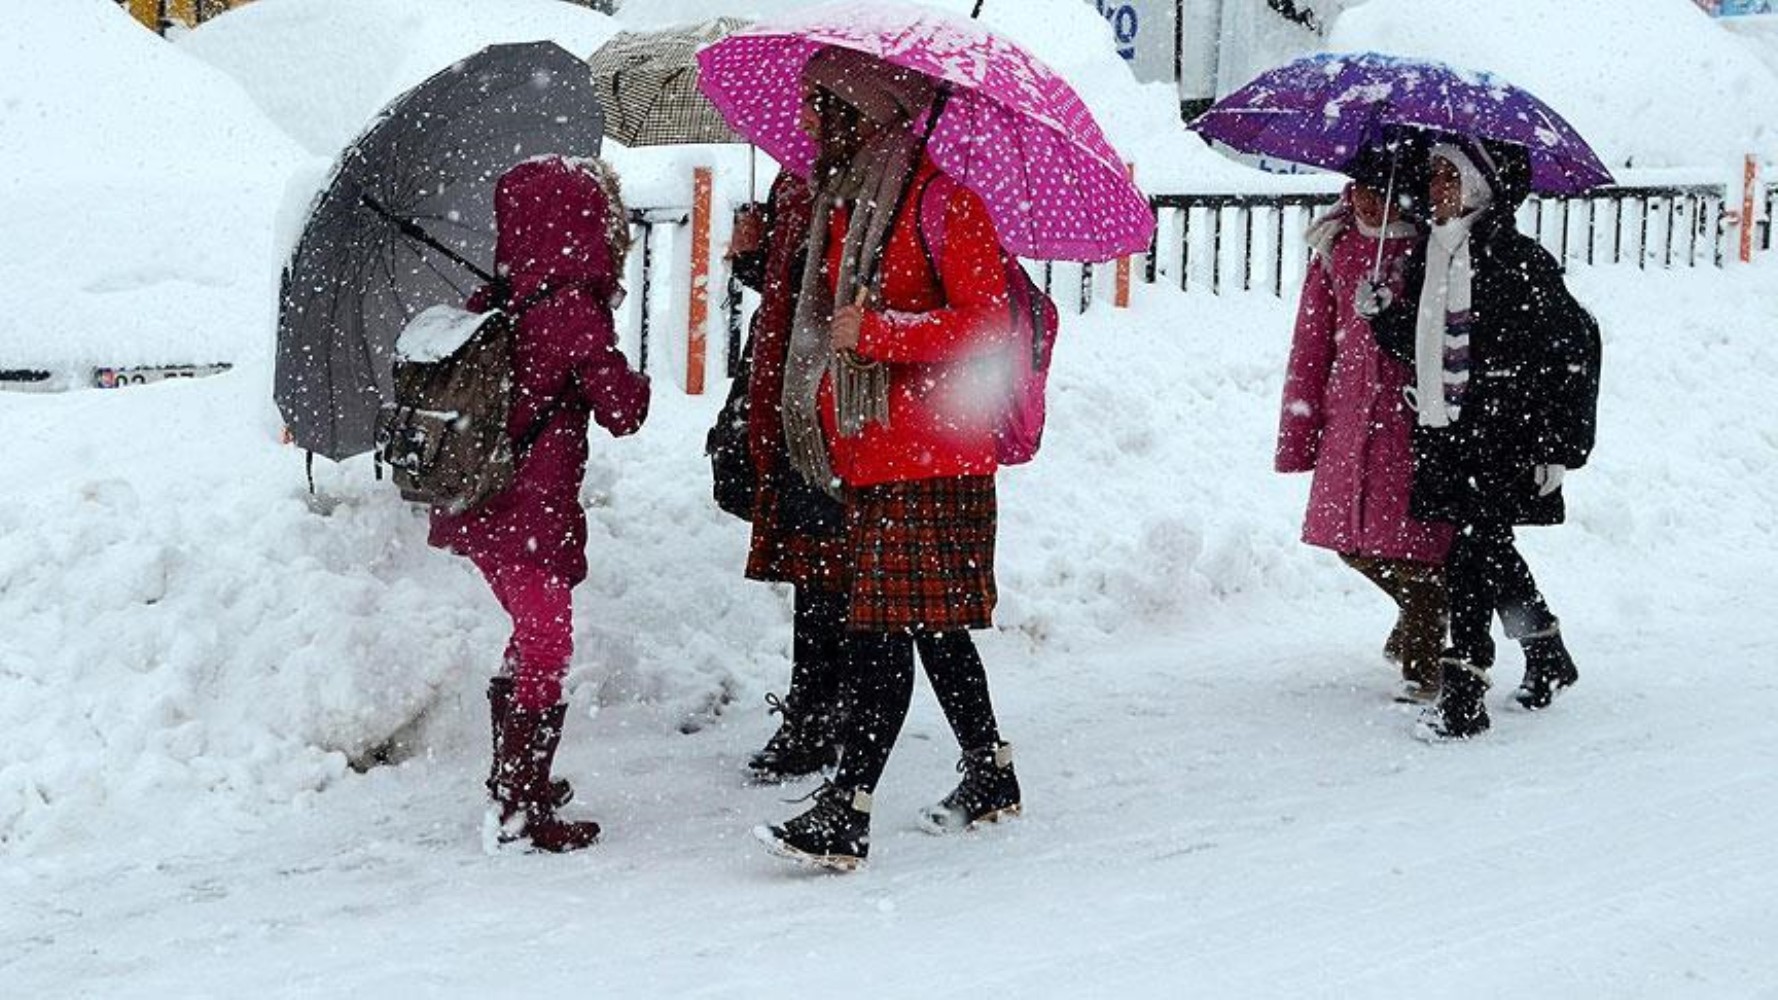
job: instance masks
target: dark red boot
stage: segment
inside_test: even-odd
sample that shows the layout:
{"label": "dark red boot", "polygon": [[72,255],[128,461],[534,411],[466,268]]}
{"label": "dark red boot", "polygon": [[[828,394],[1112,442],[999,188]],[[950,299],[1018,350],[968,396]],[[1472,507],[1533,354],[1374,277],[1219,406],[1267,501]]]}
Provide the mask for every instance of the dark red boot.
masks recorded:
{"label": "dark red boot", "polygon": [[513,703],[495,728],[496,754],[492,794],[500,822],[497,837],[499,844],[518,844],[549,853],[567,853],[593,845],[600,835],[600,826],[595,822],[566,820],[557,816],[550,772],[561,735],[567,705],[557,705],[542,712],[533,712]]}
{"label": "dark red boot", "polygon": [[[490,770],[486,785],[489,794],[493,797],[498,770],[500,729],[513,703],[514,683],[512,677],[498,675],[490,679],[487,692],[492,722],[493,741]],[[558,809],[572,801],[574,793],[571,784],[565,779],[555,779],[551,781],[552,803]]]}

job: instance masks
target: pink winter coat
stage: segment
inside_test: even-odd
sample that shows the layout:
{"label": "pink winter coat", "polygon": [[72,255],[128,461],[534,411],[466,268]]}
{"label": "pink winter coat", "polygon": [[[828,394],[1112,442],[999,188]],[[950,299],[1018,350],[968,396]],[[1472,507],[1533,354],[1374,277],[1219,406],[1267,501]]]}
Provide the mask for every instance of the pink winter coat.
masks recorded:
{"label": "pink winter coat", "polygon": [[[1377,238],[1362,232],[1344,204],[1334,214],[1346,223],[1312,260],[1304,283],[1284,391],[1275,462],[1278,472],[1314,471],[1302,538],[1309,544],[1352,555],[1442,564],[1453,532],[1449,525],[1418,522],[1407,514],[1413,467],[1411,444],[1412,414],[1401,391],[1413,379],[1411,369],[1380,351],[1367,321],[1355,313],[1354,301],[1360,282],[1369,278],[1376,260]],[[1417,238],[1405,234],[1385,240],[1382,272],[1394,295],[1402,295],[1404,260]],[[1329,229],[1317,223],[1323,238]]]}
{"label": "pink winter coat", "polygon": [[[470,558],[485,569],[521,562],[533,564],[573,585],[586,578],[586,518],[578,496],[587,461],[589,416],[616,437],[635,433],[647,415],[650,393],[647,377],[632,370],[617,348],[610,303],[620,284],[607,229],[611,203],[601,185],[587,170],[556,157],[522,163],[501,177],[496,189],[497,271],[511,282],[513,300],[520,303],[548,282],[548,294],[525,312],[518,328],[514,360],[516,391],[508,430],[517,440],[551,401],[564,400],[518,468],[513,485],[482,507],[460,516],[433,513],[429,543]],[[484,288],[469,300],[468,309],[481,312],[492,304],[493,290]]]}

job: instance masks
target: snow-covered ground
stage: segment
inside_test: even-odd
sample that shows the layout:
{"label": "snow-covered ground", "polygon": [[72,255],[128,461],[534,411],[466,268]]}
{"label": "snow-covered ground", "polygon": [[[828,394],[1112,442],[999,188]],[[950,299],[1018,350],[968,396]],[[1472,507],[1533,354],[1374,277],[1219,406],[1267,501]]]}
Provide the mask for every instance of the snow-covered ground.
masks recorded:
{"label": "snow-covered ground", "polygon": [[[506,996],[522,991],[645,996],[1676,996],[1778,996],[1778,749],[1774,749],[1778,426],[1764,402],[1777,358],[1778,258],[1723,271],[1577,267],[1571,279],[1607,338],[1599,452],[1570,482],[1571,525],[1524,532],[1524,546],[1570,637],[1583,683],[1541,717],[1506,708],[1518,656],[1503,649],[1493,733],[1472,746],[1415,743],[1378,652],[1390,619],[1385,600],[1329,555],[1296,542],[1307,482],[1269,472],[1291,303],[1139,286],[1135,309],[1068,318],[1054,373],[1050,437],[1037,464],[1003,473],[999,628],[982,642],[1029,802],[1025,819],[977,836],[937,841],[913,830],[912,812],[954,782],[949,732],[924,690],[881,790],[871,868],[850,879],[803,877],[766,858],[746,832],[807,790],[746,787],[739,764],[770,732],[760,697],[785,683],[790,629],[786,594],[740,579],[746,528],[712,508],[701,442],[719,396],[686,397],[661,385],[649,425],[625,441],[595,438],[587,489],[592,577],[577,593],[573,712],[561,762],[607,842],[574,858],[486,857],[478,839],[485,730],[480,687],[504,639],[503,616],[468,566],[423,546],[423,522],[361,463],[318,464],[313,497],[269,398],[273,297],[280,256],[339,135],[457,48],[536,30],[583,49],[619,25],[549,0],[260,0],[169,47],[125,22],[108,0],[70,1],[51,21],[0,40],[0,121],[31,153],[0,142],[0,170],[26,181],[0,192],[0,236],[29,284],[0,283],[0,356],[63,337],[62,359],[171,344],[234,345],[229,375],[139,389],[0,397],[0,996]],[[351,17],[312,42],[331,69],[311,93],[285,88],[318,8]],[[1034,46],[1094,25],[1045,0],[1057,18],[1031,28]],[[664,160],[628,159],[636,191],[670,184]],[[390,19],[410,18],[401,51],[363,46]],[[165,91],[151,121],[118,95]],[[1133,142],[1138,161],[1172,148]]]}

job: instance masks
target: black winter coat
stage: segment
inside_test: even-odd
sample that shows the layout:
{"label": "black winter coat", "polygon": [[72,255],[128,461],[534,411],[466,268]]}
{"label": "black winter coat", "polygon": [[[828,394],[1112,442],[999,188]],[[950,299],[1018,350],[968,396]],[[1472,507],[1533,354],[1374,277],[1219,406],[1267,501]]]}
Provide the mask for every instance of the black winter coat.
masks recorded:
{"label": "black winter coat", "polygon": [[[1567,290],[1560,266],[1550,253],[1515,228],[1511,210],[1519,202],[1509,197],[1471,230],[1473,327],[1470,342],[1470,379],[1460,418],[1444,429],[1414,425],[1414,474],[1409,513],[1422,521],[1540,525],[1561,523],[1566,515],[1560,489],[1540,498],[1533,474],[1537,464],[1559,464],[1571,469],[1584,466],[1594,446],[1601,349],[1598,326]],[[1372,321],[1376,339],[1385,351],[1412,366],[1418,296],[1425,277],[1424,247],[1407,262],[1407,296]]]}

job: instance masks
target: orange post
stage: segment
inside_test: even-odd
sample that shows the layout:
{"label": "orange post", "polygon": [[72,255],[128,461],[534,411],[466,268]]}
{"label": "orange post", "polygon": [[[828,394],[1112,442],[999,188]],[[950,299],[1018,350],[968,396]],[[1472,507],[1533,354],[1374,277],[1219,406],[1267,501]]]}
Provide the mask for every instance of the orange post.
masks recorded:
{"label": "orange post", "polygon": [[1756,189],[1758,177],[1758,164],[1755,157],[1750,154],[1745,157],[1744,172],[1744,196],[1741,214],[1740,237],[1740,260],[1744,263],[1749,263],[1753,260],[1754,246],[1754,233],[1756,218]]}
{"label": "orange post", "polygon": [[[1115,271],[1114,308],[1125,309],[1130,307],[1133,258],[1129,256],[1118,258]],[[1133,179],[1135,175],[1135,165],[1131,162],[1127,167],[1129,176]]]}
{"label": "orange post", "polygon": [[711,168],[699,167],[694,169],[694,187],[691,226],[691,276],[689,292],[686,393],[699,396],[704,391],[709,311],[709,295],[713,177]]}

